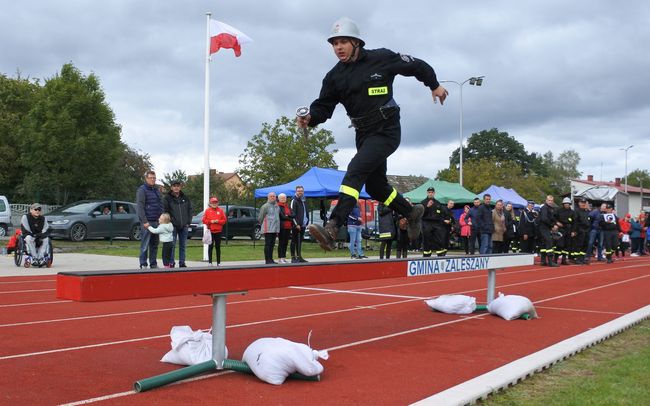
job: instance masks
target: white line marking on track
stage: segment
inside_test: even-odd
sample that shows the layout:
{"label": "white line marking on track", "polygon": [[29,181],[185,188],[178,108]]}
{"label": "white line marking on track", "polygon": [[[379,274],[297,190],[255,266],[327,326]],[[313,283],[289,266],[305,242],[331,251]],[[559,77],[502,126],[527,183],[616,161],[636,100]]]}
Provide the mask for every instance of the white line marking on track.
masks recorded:
{"label": "white line marking on track", "polygon": [[32,283],[51,282],[56,282],[56,280],[55,279],[52,279],[48,280],[36,280],[16,281],[0,281],[0,285],[7,284],[17,284]]}
{"label": "white line marking on track", "polygon": [[[121,397],[126,396],[134,395],[138,393],[132,390],[98,397],[64,404],[58,406],[77,406]],[[236,371],[227,370],[223,370],[217,372],[199,376],[186,379],[169,384],[168,386],[170,386],[202,380],[215,377],[232,373]]]}
{"label": "white line marking on track", "polygon": [[575,292],[567,294],[557,296],[545,299],[535,301],[532,303],[541,303],[566,297],[571,296],[578,294],[600,289],[617,285],[633,281],[650,277],[650,275],[646,275],[642,276],[629,279],[612,283],[591,288],[582,290]]}
{"label": "white line marking on track", "polygon": [[557,307],[545,306],[536,306],[535,305],[536,309],[541,309],[558,310],[563,311],[580,312],[589,313],[604,314],[623,315],[627,313],[622,312],[617,312],[599,311],[582,309],[566,308]]}
{"label": "white line marking on track", "polygon": [[68,300],[58,300],[56,301],[40,302],[22,303],[12,304],[8,304],[0,305],[0,308],[9,307],[16,307],[23,306],[38,305],[51,304],[70,303],[74,301]]}
{"label": "white line marking on track", "polygon": [[57,289],[36,289],[34,290],[27,290],[7,291],[0,291],[0,294],[4,294],[23,293],[41,292],[50,291],[54,291]]}
{"label": "white line marking on track", "polygon": [[427,297],[411,296],[399,295],[387,294],[373,293],[365,292],[358,290],[340,290],[320,288],[307,287],[297,286],[290,286],[287,288],[292,289],[308,290],[317,291],[335,293],[339,293],[360,295],[364,295],[384,297],[402,298],[411,299],[419,299],[423,300]]}

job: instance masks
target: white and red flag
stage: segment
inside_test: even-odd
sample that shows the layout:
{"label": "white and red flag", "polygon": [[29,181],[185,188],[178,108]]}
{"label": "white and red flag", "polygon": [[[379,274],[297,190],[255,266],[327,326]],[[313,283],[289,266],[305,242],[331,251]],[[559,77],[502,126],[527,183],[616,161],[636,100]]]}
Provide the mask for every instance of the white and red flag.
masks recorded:
{"label": "white and red flag", "polygon": [[210,48],[209,53],[211,54],[216,53],[220,48],[233,49],[236,57],[241,56],[241,45],[252,41],[252,39],[237,29],[225,23],[212,19],[210,19]]}

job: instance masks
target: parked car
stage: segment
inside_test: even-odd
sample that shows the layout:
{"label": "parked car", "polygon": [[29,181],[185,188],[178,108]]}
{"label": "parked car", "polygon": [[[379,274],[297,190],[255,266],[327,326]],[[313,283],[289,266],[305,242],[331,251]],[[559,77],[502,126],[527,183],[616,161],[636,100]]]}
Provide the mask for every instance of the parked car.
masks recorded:
{"label": "parked car", "polygon": [[11,209],[8,201],[5,196],[0,196],[0,237],[8,235],[9,230],[12,226],[11,219]]}
{"label": "parked car", "polygon": [[73,241],[82,241],[88,238],[102,238],[115,237],[128,238],[132,240],[141,240],[141,225],[136,210],[136,205],[131,202],[103,200],[84,200],[72,203],[49,213],[45,216],[51,228],[51,237],[69,239]]}
{"label": "parked car", "polygon": [[[224,238],[232,239],[236,236],[246,236],[256,240],[261,239],[261,227],[257,219],[258,212],[254,207],[246,206],[229,205],[227,206],[219,206],[226,213],[228,220],[222,234]],[[188,239],[193,238],[202,238],[204,229],[202,221],[204,212],[202,211],[193,217],[188,232]]]}

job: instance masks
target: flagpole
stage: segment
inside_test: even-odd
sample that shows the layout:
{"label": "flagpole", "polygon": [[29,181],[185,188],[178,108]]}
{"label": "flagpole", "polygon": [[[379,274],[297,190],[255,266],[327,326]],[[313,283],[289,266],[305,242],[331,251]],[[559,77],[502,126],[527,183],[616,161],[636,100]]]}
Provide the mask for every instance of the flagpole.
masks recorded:
{"label": "flagpole", "polygon": [[[203,196],[203,206],[204,210],[208,207],[210,190],[210,185],[209,180],[210,175],[209,158],[209,136],[210,114],[209,103],[210,99],[209,95],[210,87],[210,21],[211,13],[207,11],[206,16],[207,23],[206,34],[205,72],[204,106],[204,159]],[[203,260],[208,261],[208,246],[203,243]],[[209,232],[208,228],[204,226],[204,232]]]}

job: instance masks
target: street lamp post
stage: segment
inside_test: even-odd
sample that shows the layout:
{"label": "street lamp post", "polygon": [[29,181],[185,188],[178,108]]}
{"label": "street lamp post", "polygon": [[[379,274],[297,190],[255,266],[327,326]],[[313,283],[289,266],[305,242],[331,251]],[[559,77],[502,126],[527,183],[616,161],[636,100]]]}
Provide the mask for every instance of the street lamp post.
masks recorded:
{"label": "street lamp post", "polygon": [[625,151],[625,185],[624,190],[626,194],[628,191],[628,181],[627,162],[627,154],[629,149],[633,147],[633,145],[631,145],[625,148],[619,148],[619,150]]}
{"label": "street lamp post", "polygon": [[459,86],[460,109],[459,128],[460,149],[459,150],[459,182],[462,187],[463,183],[463,98],[462,93],[463,85],[469,82],[470,85],[481,86],[483,81],[484,76],[478,76],[474,77],[470,77],[462,82],[458,82],[453,80],[443,80],[439,83],[454,83]]}

